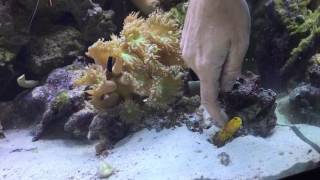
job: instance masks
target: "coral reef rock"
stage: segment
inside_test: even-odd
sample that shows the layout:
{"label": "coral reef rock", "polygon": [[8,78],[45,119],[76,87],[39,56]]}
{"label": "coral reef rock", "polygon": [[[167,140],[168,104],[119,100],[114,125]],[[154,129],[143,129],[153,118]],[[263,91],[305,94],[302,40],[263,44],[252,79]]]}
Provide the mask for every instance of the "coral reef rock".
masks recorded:
{"label": "coral reef rock", "polygon": [[95,146],[97,154],[101,154],[105,150],[110,148],[112,144],[114,144],[123,138],[127,135],[129,131],[129,127],[125,122],[121,121],[119,112],[119,108],[115,108],[108,111],[102,112],[95,116],[91,123],[89,127],[88,138],[89,140],[100,139],[99,143]]}
{"label": "coral reef rock", "polygon": [[14,16],[8,12],[12,11],[11,10],[11,4],[9,1],[5,1],[0,3],[0,17],[1,15],[0,23],[0,64],[4,64],[12,62],[16,57],[21,47],[27,43],[29,39],[24,32],[17,28],[14,20]]}
{"label": "coral reef rock", "polygon": [[37,123],[32,134],[34,135],[33,140],[37,140],[41,138],[44,133],[49,129],[58,129],[56,124],[61,124],[60,129],[64,129],[72,134],[76,136],[86,136],[90,122],[93,118],[95,112],[89,103],[85,103],[85,95],[83,87],[73,87],[72,81],[77,78],[84,69],[84,65],[78,61],[76,63],[63,68],[59,68],[50,73],[44,84],[33,89],[25,91],[17,96],[13,101],[0,104],[3,110],[0,119],[2,121],[5,128],[17,126],[22,124],[27,125],[31,123]]}
{"label": "coral reef rock", "polygon": [[145,14],[149,14],[153,12],[155,9],[159,7],[160,3],[160,1],[158,0],[131,0],[135,5],[137,7]]}
{"label": "coral reef rock", "polygon": [[56,0],[52,1],[30,0],[15,0],[9,1],[5,0],[0,2],[0,72],[1,74],[0,83],[4,85],[0,89],[0,100],[12,100],[14,96],[21,92],[24,88],[18,88],[16,80],[21,74],[26,74],[26,77],[32,77],[40,80],[55,68],[71,63],[76,56],[82,54],[85,46],[94,42],[99,38],[107,38],[116,31],[116,27],[114,23],[114,11],[108,6],[101,7],[98,3],[94,3],[90,0]]}
{"label": "coral reef rock", "polygon": [[81,31],[83,35],[84,40],[88,43],[93,43],[97,39],[103,37],[107,38],[111,35],[109,34],[115,33],[116,29],[116,25],[113,22],[113,18],[115,14],[113,10],[102,10],[101,7],[100,7],[95,4],[93,8],[88,10],[86,15],[84,17],[82,22],[80,23],[81,27]]}
{"label": "coral reef rock", "polygon": [[84,46],[81,42],[81,33],[75,29],[71,27],[67,28],[59,28],[46,35],[38,37],[34,37],[30,43],[28,47],[29,56],[27,59],[27,66],[33,73],[43,75],[48,73],[55,68],[60,67],[67,64],[71,64],[74,59],[84,50]]}
{"label": "coral reef rock", "polygon": [[22,13],[16,13],[21,16],[25,16],[24,13],[31,14],[35,13],[33,20],[31,25],[41,29],[40,25],[43,26],[43,24],[47,25],[47,22],[52,22],[56,23],[73,25],[80,30],[84,39],[87,43],[91,43],[98,38],[103,37],[107,37],[114,32],[116,28],[112,21],[114,14],[113,10],[106,10],[102,9],[100,5],[89,0],[55,0],[52,5],[46,1],[40,1],[37,5],[37,1],[29,0],[26,1],[22,0],[17,0],[15,4],[15,8],[22,11]]}
{"label": "coral reef rock", "polygon": [[[6,128],[13,124],[25,124],[36,123],[33,133],[33,141],[37,141],[50,132],[55,132],[60,135],[68,134],[78,138],[87,138],[91,140],[99,140],[96,149],[97,153],[103,152],[130,132],[146,127],[157,128],[172,127],[177,125],[185,120],[185,113],[192,112],[199,104],[199,96],[188,97],[184,96],[184,87],[186,83],[187,70],[181,58],[179,49],[180,31],[180,26],[171,13],[156,11],[147,18],[140,17],[135,12],[125,19],[124,28],[120,33],[120,38],[113,35],[109,41],[101,39],[88,48],[87,55],[95,60],[95,64],[84,64],[89,60],[81,56],[73,64],[60,68],[54,69],[40,86],[25,91],[17,96],[15,100],[0,105],[3,111],[0,115],[0,120]],[[28,62],[34,74],[47,74],[49,70],[72,62],[83,47],[81,40],[82,33],[72,27],[58,26],[58,29],[53,29],[50,33],[46,32],[39,38],[35,38],[27,49],[31,53]]]}
{"label": "coral reef rock", "polygon": [[[5,129],[10,128],[28,125],[32,123],[37,123],[33,129],[33,142],[52,132],[62,135],[66,135],[78,138],[87,138],[90,140],[100,140],[96,146],[96,150],[98,154],[103,152],[130,132],[138,130],[144,127],[159,128],[169,128],[180,123],[185,119],[184,113],[193,112],[198,106],[200,101],[198,96],[190,97],[183,97],[176,99],[170,107],[171,111],[166,108],[160,111],[158,107],[150,106],[144,104],[143,99],[135,97],[134,99],[123,101],[123,99],[118,103],[106,108],[97,108],[90,97],[90,86],[86,85],[79,85],[83,82],[96,82],[91,80],[98,80],[97,76],[103,79],[108,75],[103,71],[92,71],[99,74],[93,74],[93,79],[84,76],[88,71],[92,69],[82,62],[84,60],[79,59],[72,64],[62,68],[58,68],[51,72],[45,82],[41,85],[31,90],[27,90],[17,96],[14,101],[8,102],[0,103],[1,112],[0,117],[0,121]],[[91,65],[91,67],[99,67],[99,65]]]}
{"label": "coral reef rock", "polygon": [[293,114],[294,114],[294,116],[290,116],[290,120],[294,123],[305,123],[319,126],[320,124],[319,117],[320,119],[320,88],[319,84],[320,76],[320,65],[318,64],[314,64],[308,69],[309,83],[302,83],[297,87],[290,92],[289,97],[289,111],[286,113]]}
{"label": "coral reef rock", "polygon": [[318,51],[320,34],[320,7],[316,0],[276,0],[268,1],[265,0],[261,1],[251,2],[253,14],[253,27],[251,49],[251,53],[253,53],[253,58],[257,60],[258,71],[261,76],[264,87],[276,89],[285,89],[287,84],[282,82],[290,82],[287,80],[299,80],[307,68],[308,60],[312,56]]}
{"label": "coral reef rock", "polygon": [[[35,128],[34,132],[34,136],[33,140],[38,140],[43,134],[47,128],[51,127],[54,122],[58,122],[62,120],[66,121],[68,125],[68,120],[70,117],[70,121],[77,121],[80,123],[76,125],[82,125],[81,120],[75,120],[76,117],[80,118],[83,116],[75,116],[74,114],[85,108],[85,95],[82,87],[78,87],[74,88],[72,83],[73,81],[81,71],[81,64],[75,64],[63,68],[59,68],[53,71],[48,77],[44,85],[35,88],[30,92],[33,101],[37,102],[37,101],[41,104],[43,112]],[[66,128],[64,129],[68,130],[71,128]],[[88,118],[87,121],[91,121]]]}
{"label": "coral reef rock", "polygon": [[224,94],[223,97],[226,112],[230,118],[235,117],[240,117],[242,120],[242,129],[240,130],[240,134],[251,134],[264,137],[268,136],[272,131],[276,125],[277,119],[275,115],[276,102],[276,93],[269,89],[268,90],[261,88],[260,81],[260,77],[250,72],[248,72],[237,80],[231,91]]}
{"label": "coral reef rock", "polygon": [[166,11],[170,10],[173,7],[180,3],[185,2],[187,1],[185,0],[131,0],[134,5],[141,11],[145,14],[149,14],[153,12],[157,9],[162,9]]}
{"label": "coral reef rock", "polygon": [[26,33],[23,29],[20,24],[17,24],[15,20],[15,16],[11,14],[11,1],[1,1],[0,6],[0,66],[0,82],[2,85],[0,88],[0,100],[9,100],[15,96],[20,90],[17,86],[15,82],[16,78],[19,76],[18,71],[14,68],[14,64],[20,51],[24,45],[28,44],[29,38]]}

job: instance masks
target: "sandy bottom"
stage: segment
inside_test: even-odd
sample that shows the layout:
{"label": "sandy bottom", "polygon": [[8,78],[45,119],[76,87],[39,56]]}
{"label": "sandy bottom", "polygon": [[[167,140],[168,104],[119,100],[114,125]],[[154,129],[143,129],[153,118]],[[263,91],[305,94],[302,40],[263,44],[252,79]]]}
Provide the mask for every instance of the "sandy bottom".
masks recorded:
{"label": "sandy bottom", "polygon": [[10,130],[6,131],[6,138],[1,140],[0,141],[0,179],[20,180],[29,179],[81,179],[90,177],[94,177],[99,160],[94,153],[93,145],[86,142],[82,142],[71,140],[52,139],[42,140],[35,142],[31,142],[30,129],[24,129],[22,130]]}
{"label": "sandy bottom", "polygon": [[[138,180],[174,180],[213,179],[275,179],[303,171],[315,167],[320,161],[320,155],[318,151],[303,141],[287,126],[277,126],[272,136],[264,138],[250,136],[240,137],[221,148],[217,148],[208,142],[208,137],[218,129],[213,128],[206,131],[202,134],[191,132],[185,126],[177,128],[164,130],[160,132],[145,130],[136,133],[119,142],[107,157],[96,157],[93,144],[81,141],[57,138],[46,139],[31,143],[30,129],[6,130],[6,138],[0,140],[0,179],[11,180],[45,180],[94,179],[98,179],[98,169],[101,163],[107,163],[113,167],[113,173],[109,179],[118,180],[125,180],[129,179]],[[316,144],[320,145],[320,128],[306,125],[298,125],[299,129],[311,140]]]}
{"label": "sandy bottom", "polygon": [[185,126],[172,130],[164,130],[159,133],[147,130],[140,131],[118,143],[107,158],[95,156],[92,144],[68,140],[43,140],[33,143],[28,130],[11,130],[6,132],[8,138],[0,141],[0,179],[42,179],[98,179],[97,173],[99,165],[103,162],[110,164],[114,169],[114,173],[110,179],[176,179],[195,179],[199,178],[224,179],[251,179],[276,178],[302,171],[309,168],[320,161],[320,156],[318,152],[295,136],[288,127],[277,127],[274,134],[266,139],[249,136],[238,138],[221,148],[217,148],[207,141],[208,134],[191,133]]}

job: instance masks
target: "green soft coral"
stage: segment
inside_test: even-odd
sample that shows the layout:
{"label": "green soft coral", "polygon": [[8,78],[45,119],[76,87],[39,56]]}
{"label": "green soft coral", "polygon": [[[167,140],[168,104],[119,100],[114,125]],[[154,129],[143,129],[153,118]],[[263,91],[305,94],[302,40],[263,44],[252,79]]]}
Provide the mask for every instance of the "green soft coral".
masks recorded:
{"label": "green soft coral", "polygon": [[129,117],[136,115],[138,104],[144,105],[149,107],[153,107],[165,109],[172,103],[174,103],[177,97],[181,94],[183,85],[183,75],[186,71],[184,63],[181,57],[179,45],[181,33],[181,27],[177,21],[170,12],[166,13],[157,11],[142,19],[137,13],[131,13],[124,21],[124,26],[119,37],[113,35],[109,41],[101,39],[92,45],[88,50],[87,55],[95,60],[96,65],[102,68],[95,68],[90,72],[103,74],[107,65],[107,59],[113,59],[113,67],[111,72],[106,72],[108,76],[87,74],[75,82],[76,84],[85,80],[90,82],[93,78],[95,84],[98,77],[105,77],[104,81],[113,81],[117,87],[115,91],[128,111],[121,112]]}
{"label": "green soft coral", "polygon": [[184,77],[183,68],[180,66],[176,66],[164,67],[160,65],[156,66],[162,70],[155,70],[154,80],[150,89],[150,94],[148,100],[147,98],[148,101],[154,103],[152,104],[158,107],[166,108],[168,104],[172,104],[182,92],[183,82],[183,75]]}
{"label": "green soft coral", "polygon": [[121,119],[128,124],[133,124],[139,122],[143,118],[144,114],[143,109],[140,104],[137,103],[132,100],[126,100],[122,105],[122,107],[120,111],[120,119]]}
{"label": "green soft coral", "polygon": [[178,4],[175,7],[171,8],[170,12],[172,17],[176,19],[178,23],[182,26],[184,23],[188,7],[188,3],[183,2]]}

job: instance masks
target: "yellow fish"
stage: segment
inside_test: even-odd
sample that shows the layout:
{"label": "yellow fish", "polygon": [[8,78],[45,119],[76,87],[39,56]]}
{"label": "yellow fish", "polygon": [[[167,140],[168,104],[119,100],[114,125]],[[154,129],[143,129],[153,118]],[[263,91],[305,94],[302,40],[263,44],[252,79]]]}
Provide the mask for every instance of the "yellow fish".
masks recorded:
{"label": "yellow fish", "polygon": [[239,117],[234,117],[226,123],[226,124],[221,131],[216,134],[218,135],[215,135],[214,140],[215,144],[219,145],[218,146],[223,144],[227,141],[234,136],[234,135],[242,126],[242,119]]}

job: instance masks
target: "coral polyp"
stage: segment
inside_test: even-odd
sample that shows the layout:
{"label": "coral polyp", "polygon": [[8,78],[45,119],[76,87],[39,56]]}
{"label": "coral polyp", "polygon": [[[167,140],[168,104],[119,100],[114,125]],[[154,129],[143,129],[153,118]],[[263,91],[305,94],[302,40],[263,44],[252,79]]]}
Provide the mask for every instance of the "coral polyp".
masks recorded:
{"label": "coral polyp", "polygon": [[76,86],[85,85],[89,87],[89,90],[85,91],[89,94],[90,101],[89,101],[96,109],[101,110],[112,107],[117,104],[119,100],[119,96],[115,92],[117,88],[117,86],[115,82],[111,80],[107,80],[106,73],[106,69],[103,69],[103,67],[99,65],[94,64],[87,67],[86,66],[86,70],[80,78],[74,81],[74,85]]}
{"label": "coral polyp", "polygon": [[86,85],[88,86],[98,84],[104,81],[106,81],[106,70],[101,66],[95,64],[89,65],[91,66],[86,67],[86,70],[81,77],[74,81],[74,85],[78,86],[82,85]]}
{"label": "coral polyp", "polygon": [[180,36],[179,25],[176,20],[172,19],[170,12],[163,15],[159,15],[162,13],[157,12],[153,12],[146,21],[146,25],[147,33],[148,37],[151,42],[156,44],[162,49],[166,51],[170,51],[172,52],[177,51],[178,53],[179,47],[179,38]]}
{"label": "coral polyp", "polygon": [[88,90],[87,92],[90,96],[90,101],[89,101],[96,109],[101,110],[102,110],[113,107],[114,106],[119,102],[119,97],[117,93],[115,91],[117,87],[115,83],[112,81],[105,81],[105,82],[98,84],[92,86],[92,89]]}
{"label": "coral polyp", "polygon": [[120,50],[121,46],[120,43],[116,37],[114,36],[112,36],[112,41],[104,41],[104,39],[100,39],[91,46],[88,49],[88,53],[87,51],[86,55],[94,59],[95,63],[104,67],[107,63],[109,57],[112,57],[119,53],[116,53],[122,50]]}

